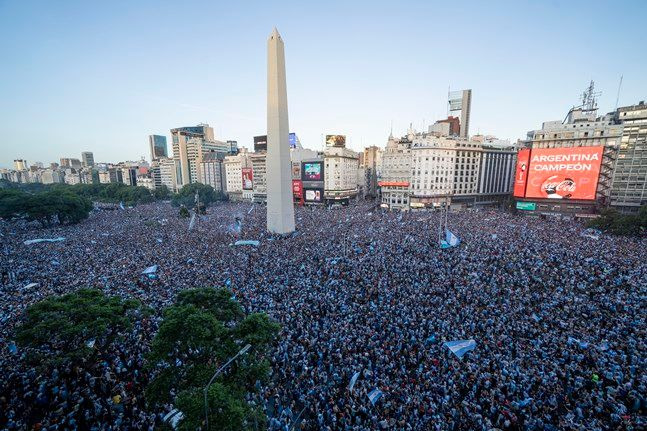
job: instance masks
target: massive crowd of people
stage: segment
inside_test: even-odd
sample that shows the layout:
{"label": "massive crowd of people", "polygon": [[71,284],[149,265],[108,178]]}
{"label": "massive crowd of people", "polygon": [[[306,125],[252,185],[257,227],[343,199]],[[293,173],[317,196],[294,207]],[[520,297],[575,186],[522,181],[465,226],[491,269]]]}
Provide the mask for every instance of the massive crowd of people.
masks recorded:
{"label": "massive crowd of people", "polygon": [[[218,204],[188,230],[188,219],[178,218],[177,209],[160,203],[116,211],[97,211],[79,225],[46,228],[14,222],[0,223],[0,429],[75,430],[153,429],[167,410],[148,411],[142,394],[149,377],[142,364],[160,320],[160,310],[172,303],[179,289],[227,285],[247,312],[264,311],[283,326],[272,352],[272,377],[255,399],[268,412],[267,430],[352,430],[588,430],[645,429],[645,406],[647,393],[645,323],[647,268],[647,239],[581,235],[584,228],[576,222],[533,218],[486,210],[449,214],[449,227],[462,241],[458,247],[440,250],[437,237],[438,215],[432,212],[394,213],[360,203],[338,209],[299,208],[296,213],[297,233],[287,237],[270,237],[265,231],[265,208],[248,204]],[[44,371],[29,365],[13,342],[13,332],[27,306],[52,294],[62,294],[84,286],[97,287],[112,295],[137,298],[158,312],[140,322],[93,363],[63,365]],[[453,340],[475,340],[476,347],[460,359],[443,344]],[[142,269],[158,264],[157,280],[142,279]],[[26,239],[64,237],[64,241],[23,244]],[[260,240],[260,246],[233,246],[236,239]],[[377,388],[384,395],[373,403],[367,395]],[[351,391],[349,382],[359,372]]]}

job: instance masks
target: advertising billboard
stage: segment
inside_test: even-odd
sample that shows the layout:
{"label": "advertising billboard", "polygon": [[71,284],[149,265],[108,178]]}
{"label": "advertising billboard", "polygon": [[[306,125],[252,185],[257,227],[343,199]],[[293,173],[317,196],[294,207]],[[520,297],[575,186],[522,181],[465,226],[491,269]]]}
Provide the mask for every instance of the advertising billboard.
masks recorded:
{"label": "advertising billboard", "polygon": [[289,140],[290,148],[296,148],[297,146],[297,138],[295,133],[289,133]]}
{"label": "advertising billboard", "polygon": [[303,188],[302,181],[300,180],[292,180],[292,188],[294,199],[294,200],[298,201],[302,201],[303,199]]}
{"label": "advertising billboard", "polygon": [[242,168],[242,188],[245,190],[252,190],[253,188],[253,172],[252,168]]}
{"label": "advertising billboard", "polygon": [[532,149],[531,154],[525,196],[527,198],[570,199],[583,200],[594,200],[597,187],[603,150],[602,146],[592,147],[558,148],[544,149]]}
{"label": "advertising billboard", "polygon": [[256,152],[263,151],[267,151],[267,135],[263,135],[261,136],[256,136],[252,139],[254,139],[254,151]]}
{"label": "advertising billboard", "polygon": [[314,161],[310,162],[302,162],[302,181],[323,181],[324,170],[322,161]]}
{"label": "advertising billboard", "polygon": [[525,192],[528,173],[528,167],[530,156],[530,149],[521,149],[518,153],[517,158],[517,162],[515,174],[513,193],[514,197],[525,197]]}
{"label": "advertising billboard", "polygon": [[516,208],[520,210],[525,210],[532,211],[536,210],[536,203],[532,202],[518,202],[520,201],[516,202]]}
{"label": "advertising billboard", "polygon": [[322,189],[304,189],[305,201],[308,202],[319,203],[323,202],[324,190]]}
{"label": "advertising billboard", "polygon": [[346,141],[346,136],[344,135],[326,135],[326,146],[333,147],[345,147]]}
{"label": "advertising billboard", "polygon": [[292,162],[292,179],[295,180],[300,180],[301,178],[301,163],[299,162]]}

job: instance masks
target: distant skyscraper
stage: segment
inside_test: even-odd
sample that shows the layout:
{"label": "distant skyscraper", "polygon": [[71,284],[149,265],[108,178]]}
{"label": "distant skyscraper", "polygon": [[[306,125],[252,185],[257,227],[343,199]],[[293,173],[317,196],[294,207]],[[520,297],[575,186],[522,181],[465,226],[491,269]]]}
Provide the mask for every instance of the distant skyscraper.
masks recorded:
{"label": "distant skyscraper", "polygon": [[94,160],[93,153],[91,152],[83,152],[81,153],[82,159],[82,165],[85,167],[92,167],[94,164]]}
{"label": "distant skyscraper", "polygon": [[268,40],[267,75],[267,157],[266,162],[267,176],[267,228],[270,233],[287,234],[295,230],[294,212],[292,190],[288,115],[285,64],[284,43],[275,27]]}
{"label": "distant skyscraper", "polygon": [[158,159],[168,157],[167,140],[165,136],[157,135],[149,135],[149,141],[151,157],[151,161],[160,160]]}
{"label": "distant skyscraper", "polygon": [[27,168],[27,161],[23,159],[18,159],[14,160],[14,169],[18,171],[26,170]]}
{"label": "distant skyscraper", "polygon": [[450,117],[451,116],[457,116],[460,120],[460,131],[459,136],[462,138],[469,138],[469,128],[471,105],[471,97],[472,89],[450,92],[448,99]]}

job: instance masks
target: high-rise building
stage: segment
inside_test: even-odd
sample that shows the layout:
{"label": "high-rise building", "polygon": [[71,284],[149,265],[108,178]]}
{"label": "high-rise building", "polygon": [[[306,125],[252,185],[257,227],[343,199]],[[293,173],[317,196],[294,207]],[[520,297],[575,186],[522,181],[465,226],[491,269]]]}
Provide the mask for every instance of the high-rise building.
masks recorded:
{"label": "high-rise building", "polygon": [[358,189],[357,174],[359,166],[359,158],[357,153],[347,148],[343,147],[329,146],[324,149],[324,197],[327,202],[347,202],[358,195]]}
{"label": "high-rise building", "polygon": [[636,105],[619,108],[616,113],[616,119],[622,125],[623,129],[613,175],[610,199],[610,204],[621,211],[626,212],[636,212],[641,205],[647,204],[647,105],[642,101]]}
{"label": "high-rise building", "polygon": [[94,160],[93,153],[91,152],[82,152],[81,154],[82,162],[82,166],[85,167],[90,167],[94,166]]}
{"label": "high-rise building", "polygon": [[167,158],[163,158],[159,160],[159,164],[160,180],[161,185],[165,185],[171,192],[177,191],[177,165],[173,159]]}
{"label": "high-rise building", "polygon": [[[270,233],[285,234],[293,232],[295,228],[291,171],[289,132],[286,83],[284,42],[275,27],[268,40],[267,45],[267,173],[267,229]],[[257,176],[254,182],[256,188]]]}
{"label": "high-rise building", "polygon": [[72,168],[79,169],[83,166],[80,160],[75,158],[61,158],[60,161],[60,167],[63,168]]}
{"label": "high-rise building", "polygon": [[376,146],[366,147],[363,153],[362,163],[364,178],[363,182],[365,187],[364,195],[370,197],[375,197],[377,194],[377,188],[378,168],[381,164],[382,150]]}
{"label": "high-rise building", "polygon": [[155,161],[160,159],[168,157],[167,140],[165,136],[157,135],[149,135],[149,142],[151,158],[151,161]]}
{"label": "high-rise building", "polygon": [[261,203],[262,202],[267,202],[267,152],[259,152],[250,154],[250,159],[252,167],[253,179],[253,193],[252,198],[253,202]]}
{"label": "high-rise building", "polygon": [[27,161],[23,159],[16,159],[12,162],[14,162],[14,168],[16,171],[20,171],[27,170],[27,165],[28,167]]}
{"label": "high-rise building", "polygon": [[379,177],[378,186],[380,187],[382,207],[392,209],[404,209],[409,208],[409,188],[411,180],[411,166],[412,162],[411,155],[411,143],[412,133],[409,136],[397,139],[390,135],[382,157],[382,171]]}
{"label": "high-rise building", "polygon": [[200,176],[203,184],[210,185],[215,191],[222,192],[224,191],[225,183],[225,175],[224,160],[226,153],[213,151],[204,154],[200,166]]}
{"label": "high-rise building", "polygon": [[201,176],[200,165],[204,154],[214,151],[229,154],[232,145],[225,142],[215,140],[213,130],[208,124],[201,124],[194,127],[182,127],[171,130],[173,152],[173,156],[176,166],[176,185],[175,189],[179,189],[184,185],[196,182],[204,182]]}
{"label": "high-rise building", "polygon": [[[448,101],[450,116],[446,121],[450,120],[452,116],[458,117],[460,122],[460,129],[459,136],[462,138],[469,138],[469,128],[471,108],[471,102],[472,90],[468,88],[467,90],[455,91],[449,93]],[[450,129],[452,122],[455,120],[451,120],[450,122]]]}
{"label": "high-rise building", "polygon": [[[236,155],[226,156],[223,161],[225,172],[225,188],[230,200],[237,201],[244,199],[252,200],[253,196],[253,180],[252,165],[250,155],[243,147],[242,151]],[[251,182],[247,184],[243,185],[243,169]]]}

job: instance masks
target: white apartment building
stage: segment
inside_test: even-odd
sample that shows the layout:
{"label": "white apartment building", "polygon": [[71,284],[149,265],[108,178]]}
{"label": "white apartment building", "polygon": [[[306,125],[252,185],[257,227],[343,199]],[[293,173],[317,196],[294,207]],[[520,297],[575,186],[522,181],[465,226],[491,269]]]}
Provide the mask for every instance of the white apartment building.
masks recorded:
{"label": "white apartment building", "polygon": [[71,185],[79,184],[82,182],[78,173],[73,172],[69,171],[71,172],[66,172],[64,179],[65,183]]}
{"label": "white apartment building", "polygon": [[347,148],[330,146],[324,150],[324,196],[327,201],[346,200],[357,196],[358,192],[358,185],[357,178],[359,166],[359,157],[357,153]]}
{"label": "white apartment building", "polygon": [[253,196],[253,190],[251,189],[247,190],[243,189],[242,174],[242,168],[251,168],[252,166],[250,155],[243,147],[239,154],[225,157],[223,162],[225,173],[225,190],[231,200],[251,200]]}
{"label": "white apartment building", "polygon": [[145,187],[150,190],[154,190],[155,188],[154,180],[152,178],[148,177],[141,176],[137,178],[137,185]]}
{"label": "white apartment building", "polygon": [[176,176],[177,168],[176,164],[174,160],[169,158],[160,158],[159,161],[159,172],[161,185],[165,185],[171,192],[175,192],[177,189],[177,183]]}
{"label": "white apartment building", "polygon": [[253,193],[252,202],[266,202],[267,196],[266,169],[266,152],[260,152],[258,153],[254,153],[250,155],[251,162],[253,173]]}
{"label": "white apartment building", "polygon": [[407,137],[400,139],[395,139],[391,134],[381,158],[381,174],[379,178],[378,184],[381,190],[382,202],[381,206],[385,208],[394,209],[404,209],[409,208],[409,189],[411,178],[412,166],[411,149],[411,140]]}

